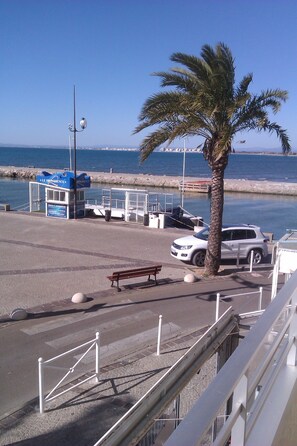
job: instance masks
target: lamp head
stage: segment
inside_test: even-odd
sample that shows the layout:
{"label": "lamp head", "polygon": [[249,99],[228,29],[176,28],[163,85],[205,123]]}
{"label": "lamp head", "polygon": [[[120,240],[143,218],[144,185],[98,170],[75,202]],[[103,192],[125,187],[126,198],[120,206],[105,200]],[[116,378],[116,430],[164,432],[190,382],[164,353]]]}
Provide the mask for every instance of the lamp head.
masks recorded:
{"label": "lamp head", "polygon": [[80,121],[80,125],[83,130],[87,127],[87,122],[85,118],[82,118]]}

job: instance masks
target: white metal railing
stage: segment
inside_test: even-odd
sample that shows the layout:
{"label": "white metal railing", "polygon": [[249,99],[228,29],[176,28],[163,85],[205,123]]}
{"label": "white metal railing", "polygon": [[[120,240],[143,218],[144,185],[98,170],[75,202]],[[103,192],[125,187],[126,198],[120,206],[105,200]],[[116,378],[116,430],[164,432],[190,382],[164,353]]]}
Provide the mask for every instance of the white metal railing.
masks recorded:
{"label": "white metal railing", "polygon": [[[139,441],[153,424],[155,419],[159,419],[164,411],[201,367],[207,359],[211,357],[213,353],[237,326],[237,322],[233,314],[232,308],[229,308],[201,337],[177,361],[117,422],[96,442],[94,446],[127,446]],[[182,443],[183,446],[188,443]]]}
{"label": "white metal railing", "polygon": [[255,311],[260,311],[261,313],[262,307],[263,287],[259,287],[259,289],[258,291],[242,293],[224,296],[221,299],[221,294],[219,293],[217,293],[216,298],[216,309],[215,320],[218,320],[219,316],[219,308],[220,300],[228,299],[230,298],[248,295],[260,294],[259,295],[258,309]]}
{"label": "white metal railing", "polygon": [[[63,353],[45,361],[41,358],[38,359],[39,381],[39,410],[41,414],[45,412],[45,403],[55,399],[76,387],[94,378],[95,378],[98,383],[99,373],[99,361],[100,341],[99,332],[96,332],[96,338],[89,341]],[[81,381],[77,384],[72,385],[66,389],[54,394],[56,390],[60,387],[70,374],[72,374],[77,366],[82,360],[95,346],[95,373],[92,375]],[[68,370],[67,372],[48,394],[46,397],[44,394],[44,368],[51,368],[63,370]],[[48,365],[60,358],[73,353],[74,352],[87,346],[89,346],[87,350],[80,357],[72,367],[68,368]]]}
{"label": "white metal railing", "polygon": [[29,202],[16,206],[14,206],[14,209],[20,211],[30,210],[29,209]]}
{"label": "white metal railing", "polygon": [[115,198],[110,199],[109,197],[104,197],[103,195],[102,200],[102,206],[105,208],[109,208],[124,209],[125,207],[125,200],[121,199]]}
{"label": "white metal railing", "polygon": [[[271,399],[272,392],[276,400],[275,404],[280,404],[280,395],[284,393],[277,380],[282,380],[283,372],[290,371],[289,375],[292,379],[291,389],[296,381],[297,374],[296,361],[297,314],[296,310],[297,300],[297,271],[282,288],[276,297],[266,309],[262,316],[241,343],[223,367],[183,421],[166,442],[164,446],[196,446],[202,444],[206,435],[227,401],[232,397],[232,409],[212,445],[221,446],[230,441],[231,446],[258,444],[272,444],[277,427],[280,422],[285,422],[283,415],[292,393],[287,392],[285,400],[277,415]],[[262,438],[256,436],[258,431],[261,423]],[[266,436],[263,440],[263,428]],[[268,399],[271,403],[265,406]],[[267,424],[263,427],[264,418]]]}
{"label": "white metal railing", "polygon": [[97,205],[101,204],[101,199],[100,201],[96,199],[86,199],[85,201],[86,205]]}

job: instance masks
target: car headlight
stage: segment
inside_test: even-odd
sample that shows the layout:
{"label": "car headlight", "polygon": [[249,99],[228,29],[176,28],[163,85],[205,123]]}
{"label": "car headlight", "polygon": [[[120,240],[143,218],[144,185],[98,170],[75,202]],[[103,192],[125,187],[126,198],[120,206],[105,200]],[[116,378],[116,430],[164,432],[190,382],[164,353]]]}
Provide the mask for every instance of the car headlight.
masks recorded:
{"label": "car headlight", "polygon": [[188,250],[192,248],[192,245],[183,245],[185,246],[180,246],[180,249],[183,250]]}

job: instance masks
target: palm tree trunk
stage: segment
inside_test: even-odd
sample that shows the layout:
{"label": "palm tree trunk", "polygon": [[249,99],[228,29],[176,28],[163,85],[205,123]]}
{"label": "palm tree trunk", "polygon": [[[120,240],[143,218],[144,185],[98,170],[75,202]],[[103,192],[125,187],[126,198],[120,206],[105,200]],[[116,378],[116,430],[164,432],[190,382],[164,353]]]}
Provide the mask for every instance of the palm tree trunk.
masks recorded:
{"label": "palm tree trunk", "polygon": [[205,275],[216,275],[219,271],[221,256],[221,232],[223,216],[224,194],[224,173],[226,165],[225,163],[220,163],[220,165],[212,168],[211,200],[210,229],[208,241],[208,248],[205,263]]}

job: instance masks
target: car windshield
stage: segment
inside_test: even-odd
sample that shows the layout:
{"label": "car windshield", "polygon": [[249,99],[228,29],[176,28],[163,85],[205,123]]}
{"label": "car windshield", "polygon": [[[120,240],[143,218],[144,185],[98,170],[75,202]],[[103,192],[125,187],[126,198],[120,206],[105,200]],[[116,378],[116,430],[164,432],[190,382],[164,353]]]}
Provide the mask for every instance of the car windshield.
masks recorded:
{"label": "car windshield", "polygon": [[199,239],[207,241],[208,239],[209,234],[209,230],[210,229],[206,228],[202,230],[197,233],[194,234],[194,238],[195,237]]}

